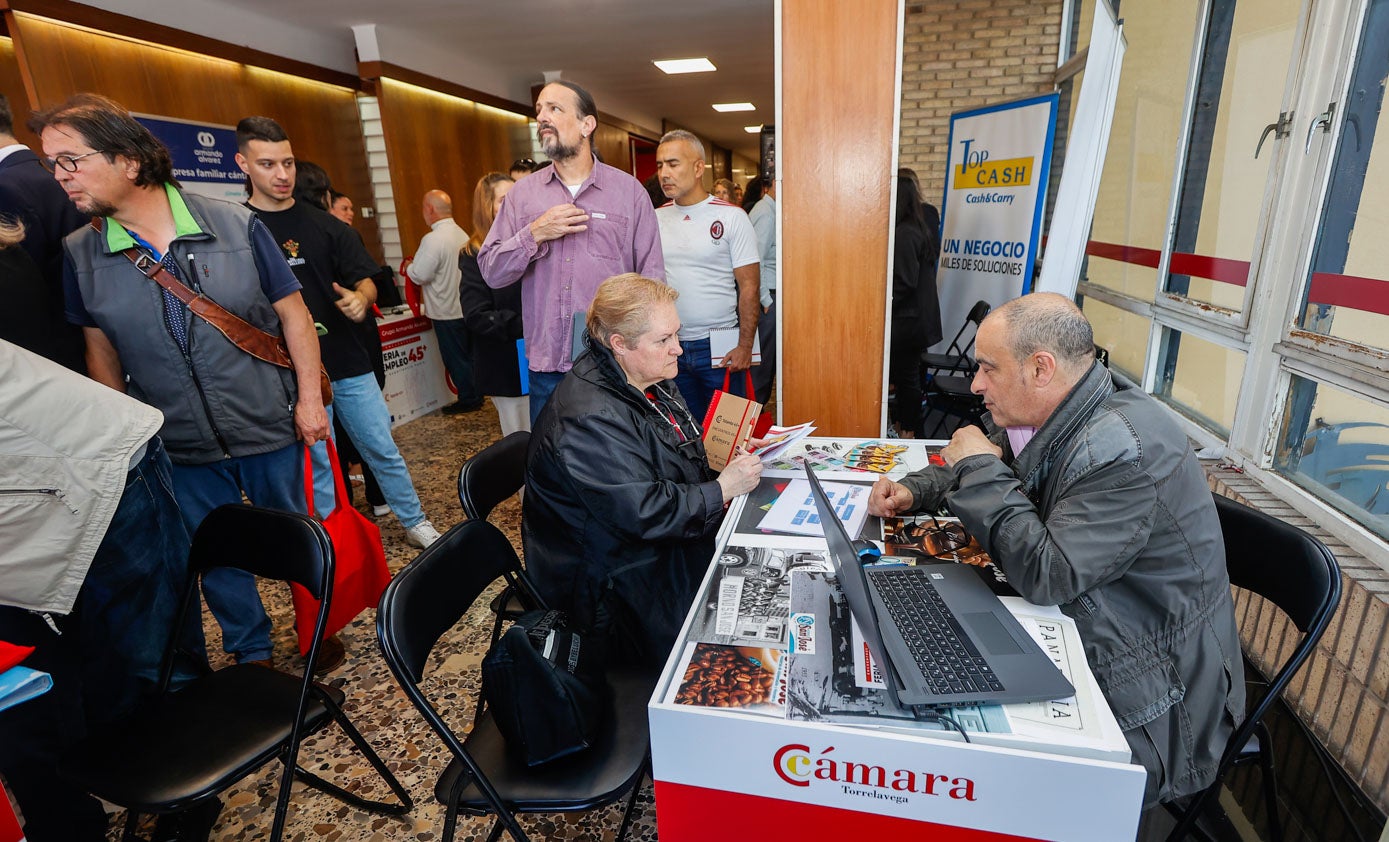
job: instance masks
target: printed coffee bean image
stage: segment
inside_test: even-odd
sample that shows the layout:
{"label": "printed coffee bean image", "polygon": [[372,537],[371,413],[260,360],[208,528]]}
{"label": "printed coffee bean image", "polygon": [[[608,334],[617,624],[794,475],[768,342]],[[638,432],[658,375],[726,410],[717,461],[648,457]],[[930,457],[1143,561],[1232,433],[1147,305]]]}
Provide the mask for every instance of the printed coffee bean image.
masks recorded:
{"label": "printed coffee bean image", "polygon": [[693,655],[676,698],[678,704],[718,707],[740,707],[766,702],[771,698],[774,675],[757,662],[732,648],[701,645]]}

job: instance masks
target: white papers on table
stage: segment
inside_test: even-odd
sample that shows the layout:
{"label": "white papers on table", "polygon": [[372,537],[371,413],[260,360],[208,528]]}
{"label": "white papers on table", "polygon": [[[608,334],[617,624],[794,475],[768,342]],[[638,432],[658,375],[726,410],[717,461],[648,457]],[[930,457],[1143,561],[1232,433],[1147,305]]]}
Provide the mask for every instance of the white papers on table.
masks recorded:
{"label": "white papers on table", "polygon": [[[804,479],[791,479],[758,525],[759,529],[803,535],[824,536],[823,529],[808,480]],[[850,537],[860,534],[868,513],[867,504],[871,486],[851,483],[824,482],[820,483]]]}
{"label": "white papers on table", "polygon": [[[726,356],[738,346],[740,329],[736,327],[719,329],[711,329],[709,333],[711,368],[724,368]],[[762,361],[759,336],[754,332],[751,361],[751,365],[759,365]]]}
{"label": "white papers on table", "polygon": [[789,427],[771,426],[762,438],[766,443],[755,453],[764,464],[774,460],[794,444],[807,437],[816,430],[813,421]]}

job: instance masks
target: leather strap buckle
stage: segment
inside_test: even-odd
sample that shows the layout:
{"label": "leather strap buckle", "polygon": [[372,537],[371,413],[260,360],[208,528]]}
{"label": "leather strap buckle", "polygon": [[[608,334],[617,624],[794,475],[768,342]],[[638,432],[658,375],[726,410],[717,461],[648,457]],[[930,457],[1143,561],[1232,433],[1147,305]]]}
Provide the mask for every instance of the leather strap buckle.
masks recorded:
{"label": "leather strap buckle", "polygon": [[160,267],[159,262],[155,260],[148,254],[141,252],[134,262],[137,269],[150,278],[153,278],[154,274]]}

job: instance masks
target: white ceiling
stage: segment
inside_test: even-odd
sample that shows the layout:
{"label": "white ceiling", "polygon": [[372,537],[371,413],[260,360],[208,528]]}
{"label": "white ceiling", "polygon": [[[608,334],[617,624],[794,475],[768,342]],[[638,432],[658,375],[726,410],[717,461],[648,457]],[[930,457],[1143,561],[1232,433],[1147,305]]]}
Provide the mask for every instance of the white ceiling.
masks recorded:
{"label": "white ceiling", "polygon": [[[600,110],[659,132],[663,117],[756,160],[757,138],[742,127],[774,121],[773,0],[519,0],[210,0],[86,0],[96,6],[335,69],[355,72],[357,44],[377,49],[381,60],[520,102],[530,102],[530,86],[544,81],[544,72],[552,70],[592,91]],[[719,69],[713,73],[667,76],[650,64],[653,59],[707,56]],[[718,114],[712,102],[751,101],[756,112]]]}

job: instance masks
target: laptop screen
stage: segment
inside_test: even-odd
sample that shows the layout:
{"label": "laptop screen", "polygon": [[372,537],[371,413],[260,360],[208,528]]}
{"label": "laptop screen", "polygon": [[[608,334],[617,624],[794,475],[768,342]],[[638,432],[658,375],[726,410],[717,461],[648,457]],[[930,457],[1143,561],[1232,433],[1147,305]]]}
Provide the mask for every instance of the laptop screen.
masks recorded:
{"label": "laptop screen", "polygon": [[887,658],[874,609],[868,593],[866,577],[849,535],[807,460],[805,468],[828,547],[829,554],[841,589],[845,595],[850,611],[860,630],[874,662],[879,668],[889,688],[895,690],[899,683]]}

